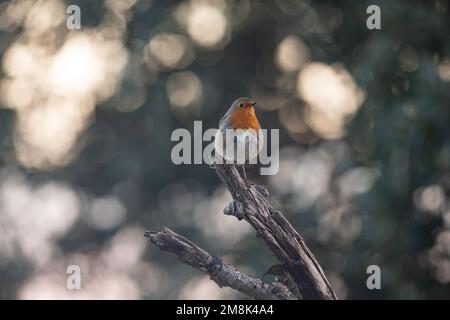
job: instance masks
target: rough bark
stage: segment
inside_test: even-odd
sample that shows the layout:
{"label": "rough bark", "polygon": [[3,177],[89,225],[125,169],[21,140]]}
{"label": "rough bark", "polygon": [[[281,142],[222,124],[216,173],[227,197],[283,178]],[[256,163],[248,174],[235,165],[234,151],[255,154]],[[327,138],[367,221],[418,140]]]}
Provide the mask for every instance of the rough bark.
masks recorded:
{"label": "rough bark", "polygon": [[282,213],[271,206],[268,200],[268,191],[264,186],[252,184],[247,186],[239,174],[235,166],[215,164],[214,169],[228,189],[233,199],[224,210],[225,215],[232,215],[241,220],[247,221],[255,230],[258,238],[261,238],[280,262],[269,269],[267,273],[275,275],[276,282],[270,285],[265,283],[261,280],[243,274],[233,267],[224,263],[220,258],[212,256],[187,239],[166,228],[161,232],[146,232],[146,236],[161,249],[176,254],[181,261],[209,274],[212,280],[220,286],[228,286],[242,292],[253,299],[308,299],[335,300],[336,296],[321,267],[299,233],[292,226]]}
{"label": "rough bark", "polygon": [[162,250],[176,254],[181,261],[191,266],[208,274],[212,280],[216,282],[219,287],[227,286],[237,290],[254,299],[268,300],[289,299],[296,299],[287,288],[279,284],[270,285],[265,283],[259,279],[244,274],[232,266],[226,264],[218,257],[214,257],[189,240],[181,236],[168,228],[164,228],[161,232],[146,232],[146,236],[154,244]]}
{"label": "rough bark", "polygon": [[299,233],[293,227],[280,211],[273,209],[268,200],[268,191],[264,186],[251,184],[248,188],[235,167],[226,165],[216,165],[215,168],[218,175],[225,184],[233,197],[233,201],[224,209],[224,213],[245,220],[255,229],[257,236],[263,240],[280,262],[275,272],[280,278],[289,279],[291,290],[299,299],[337,299],[321,267]]}

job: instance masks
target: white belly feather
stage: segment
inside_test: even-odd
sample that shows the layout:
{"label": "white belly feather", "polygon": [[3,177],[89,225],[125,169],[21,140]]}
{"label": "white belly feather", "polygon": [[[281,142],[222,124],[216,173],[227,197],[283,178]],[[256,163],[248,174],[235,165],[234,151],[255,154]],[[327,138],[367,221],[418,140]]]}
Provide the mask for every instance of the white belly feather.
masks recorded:
{"label": "white belly feather", "polygon": [[263,145],[263,135],[261,130],[256,131],[252,129],[244,130],[240,129],[234,130],[229,129],[225,134],[218,130],[215,135],[215,149],[218,155],[222,157],[228,163],[239,164],[243,164],[248,161],[251,163],[256,163],[256,158]]}

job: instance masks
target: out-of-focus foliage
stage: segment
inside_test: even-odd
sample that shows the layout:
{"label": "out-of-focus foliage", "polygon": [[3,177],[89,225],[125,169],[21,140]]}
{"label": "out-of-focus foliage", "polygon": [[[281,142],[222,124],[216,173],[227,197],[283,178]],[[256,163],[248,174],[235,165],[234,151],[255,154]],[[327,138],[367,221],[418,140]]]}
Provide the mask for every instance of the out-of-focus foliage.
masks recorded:
{"label": "out-of-focus foliage", "polygon": [[[0,298],[126,298],[130,299],[207,298],[237,298],[242,296],[229,289],[220,289],[206,277],[150,246],[143,236],[144,230],[168,226],[248,273],[260,277],[275,260],[247,225],[221,213],[230,198],[213,171],[205,165],[173,165],[170,159],[171,133],[176,127],[192,129],[194,120],[202,120],[204,129],[214,127],[230,104],[238,96],[249,96],[257,101],[259,118],[263,128],[281,128],[280,172],[273,176],[259,176],[256,168],[248,170],[252,180],[268,185],[273,203],[280,208],[310,244],[340,298],[450,298],[450,9],[447,1],[249,1],[212,1],[90,0],[64,2],[60,0],[11,0],[0,3]],[[67,265],[80,265],[82,272],[82,290],[69,291],[65,286]],[[76,3],[81,9],[81,30],[66,29],[66,6]],[[366,8],[372,4],[380,5],[382,30],[366,29]],[[379,265],[382,273],[382,290],[368,290],[366,284],[368,265]]]}

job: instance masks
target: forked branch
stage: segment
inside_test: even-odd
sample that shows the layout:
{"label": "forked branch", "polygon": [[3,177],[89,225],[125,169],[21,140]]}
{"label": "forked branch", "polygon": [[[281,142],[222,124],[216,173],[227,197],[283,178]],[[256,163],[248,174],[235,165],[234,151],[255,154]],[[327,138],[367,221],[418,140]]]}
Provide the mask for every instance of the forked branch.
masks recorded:
{"label": "forked branch", "polygon": [[271,206],[268,200],[268,191],[264,186],[252,184],[248,188],[234,166],[216,164],[214,167],[218,175],[228,189],[233,199],[224,210],[225,215],[232,215],[241,220],[245,220],[255,229],[257,237],[261,238],[281,263],[271,267],[267,273],[275,275],[276,281],[272,284],[266,284],[262,280],[243,274],[235,268],[224,263],[220,258],[212,256],[187,239],[166,228],[159,232],[146,232],[147,237],[162,250],[174,253],[185,263],[208,274],[220,287],[228,286],[241,292],[254,299],[308,299],[335,300],[336,296],[321,267],[299,233],[292,226],[282,213]]}

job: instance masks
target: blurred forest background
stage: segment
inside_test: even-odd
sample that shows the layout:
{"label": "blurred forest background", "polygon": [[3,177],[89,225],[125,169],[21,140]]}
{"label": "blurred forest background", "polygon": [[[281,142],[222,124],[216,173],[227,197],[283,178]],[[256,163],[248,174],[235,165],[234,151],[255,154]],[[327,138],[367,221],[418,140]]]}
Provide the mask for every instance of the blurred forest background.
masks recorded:
{"label": "blurred forest background", "polygon": [[[243,298],[238,292],[219,288],[204,275],[177,261],[175,257],[150,245],[142,234],[167,226],[249,274],[259,277],[276,261],[247,224],[221,214],[230,198],[214,171],[205,165],[172,165],[170,132],[177,128],[193,128],[193,120],[203,120],[203,128],[213,128],[234,99],[243,95],[255,99],[262,128],[280,128],[280,171],[274,176],[260,176],[256,167],[248,169],[250,179],[268,186],[273,204],[281,210],[306,239],[341,299],[387,299],[450,298],[450,11],[448,1],[299,1],[289,0],[261,1],[213,1],[90,0],[78,1],[44,0],[13,0],[0,2],[0,299],[75,298],[122,299]],[[66,267],[73,264],[81,266],[82,290],[66,290]],[[368,290],[366,268],[373,263],[382,268],[382,290]],[[66,26],[66,6],[76,3],[81,9],[81,30],[69,30]],[[366,29],[367,9],[372,3],[381,6],[381,30]]]}

